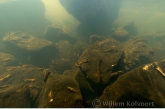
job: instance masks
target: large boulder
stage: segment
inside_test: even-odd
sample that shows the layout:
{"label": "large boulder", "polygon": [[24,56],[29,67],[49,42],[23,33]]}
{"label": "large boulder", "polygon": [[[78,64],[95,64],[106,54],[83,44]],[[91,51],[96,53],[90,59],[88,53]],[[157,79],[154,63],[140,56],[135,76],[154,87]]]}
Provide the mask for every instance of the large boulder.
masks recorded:
{"label": "large boulder", "polygon": [[3,42],[6,46],[6,51],[12,54],[16,59],[19,63],[27,63],[36,65],[44,67],[50,66],[49,65],[52,59],[56,56],[57,50],[55,46],[49,41],[44,39],[33,37],[35,36],[28,35],[24,33],[20,32],[10,32],[3,37]]}
{"label": "large boulder", "polygon": [[83,98],[84,106],[85,107],[92,107],[91,104],[93,100],[94,99],[98,97],[98,96],[93,89],[90,84],[87,80],[81,69],[82,68],[80,68],[76,66],[74,66],[70,71],[68,70],[63,73],[63,75],[67,75],[69,77],[73,78],[78,82],[81,92]]}
{"label": "large boulder", "polygon": [[120,4],[121,0],[85,0],[60,0],[60,2],[64,8],[78,20],[82,23],[80,25],[79,27],[80,33],[84,35],[87,35],[88,37],[93,34],[98,34],[100,35],[104,33],[107,28],[111,26],[112,23],[116,18],[118,14],[118,12],[120,8]]}
{"label": "large boulder", "polygon": [[[122,43],[122,44],[115,40],[111,38],[107,38],[107,39],[101,41],[97,41],[93,44],[89,45],[91,46],[85,50],[84,51],[71,71],[67,71],[63,74],[67,75],[71,75],[78,81],[84,100],[85,98],[85,102],[84,102],[86,107],[91,107],[92,101],[93,100],[98,97],[102,94],[106,87],[114,83],[118,78],[121,75],[128,72],[141,65],[153,61],[153,54],[152,50],[145,40],[140,39],[129,41],[125,43]],[[141,50],[141,52],[136,54],[136,52],[134,55],[133,51],[139,51],[137,50]],[[127,63],[130,62],[130,64]]]}
{"label": "large boulder", "polygon": [[59,25],[50,25],[46,27],[45,36],[46,39],[51,41],[54,42],[58,42],[62,40],[64,40],[68,41],[73,44],[76,42],[76,39],[70,31]]}
{"label": "large boulder", "polygon": [[45,82],[45,84],[39,97],[36,106],[40,108],[73,108],[84,107],[83,104],[83,99],[80,91],[79,86],[76,80],[72,78],[63,75],[53,74],[55,73],[50,73],[49,76]]}
{"label": "large boulder", "polygon": [[[0,107],[33,107],[35,102],[37,99],[44,84],[44,77],[45,73],[43,68],[39,68],[31,65],[25,65],[21,66],[9,66],[0,71],[0,94],[1,92],[0,100],[3,100],[3,105],[0,105]],[[19,98],[18,100],[14,100],[17,98]],[[25,104],[27,103],[28,105]],[[5,98],[6,97],[8,98]],[[28,104],[29,103],[31,104]]]}
{"label": "large boulder", "polygon": [[[102,107],[130,107],[128,108],[135,107],[153,107],[165,107],[165,99],[164,101],[165,93],[165,85],[164,87],[165,81],[164,79],[165,75],[165,60],[162,60],[162,61],[150,63],[139,67],[119,77],[117,81],[107,88],[106,89],[102,96],[98,99],[101,101],[102,104],[102,101],[111,101],[108,105],[98,104]],[[119,103],[123,103],[121,104],[119,106]]]}
{"label": "large boulder", "polygon": [[66,70],[71,70],[73,65],[74,65],[82,53],[88,46],[86,43],[78,42],[78,41],[74,44],[70,44],[69,41],[68,41],[62,40],[64,41],[60,41],[55,44],[55,45],[58,50],[58,58],[52,60],[51,67],[53,69],[57,72],[61,74]]}
{"label": "large boulder", "polygon": [[30,90],[27,86],[21,85],[12,85],[9,87],[6,86],[6,89],[5,86],[1,86],[0,89],[0,108],[32,108],[31,97]]}
{"label": "large boulder", "polygon": [[128,39],[129,33],[122,27],[118,27],[113,33],[113,38],[119,41],[126,41],[124,40]]}
{"label": "large boulder", "polygon": [[13,55],[2,52],[0,52],[0,66],[2,67],[3,66],[10,65],[14,63],[15,59]]}
{"label": "large boulder", "polygon": [[[122,71],[119,71],[118,66],[118,62],[119,62],[122,55],[122,47],[119,42],[116,41],[110,38],[99,42],[97,42],[84,51],[80,57],[75,65],[70,72],[71,72],[70,76],[76,79],[79,84],[81,91],[83,97],[85,101],[84,102],[86,107],[91,107],[91,104],[92,100],[100,96],[105,87],[110,84],[116,80],[116,76],[114,79],[114,75],[115,73],[117,77],[118,75],[118,73],[122,73]],[[67,71],[66,75],[68,73]]]}
{"label": "large boulder", "polygon": [[76,66],[81,68],[82,70],[82,72],[87,80],[91,85],[95,92],[99,94],[98,95],[102,92],[99,92],[104,89],[106,85],[111,83],[113,81],[111,77],[111,74],[120,70],[120,69],[117,68],[119,62],[123,53],[122,48],[122,47],[119,42],[116,41],[110,38],[96,43],[90,46],[90,48],[86,49],[80,57],[76,64],[75,64]]}

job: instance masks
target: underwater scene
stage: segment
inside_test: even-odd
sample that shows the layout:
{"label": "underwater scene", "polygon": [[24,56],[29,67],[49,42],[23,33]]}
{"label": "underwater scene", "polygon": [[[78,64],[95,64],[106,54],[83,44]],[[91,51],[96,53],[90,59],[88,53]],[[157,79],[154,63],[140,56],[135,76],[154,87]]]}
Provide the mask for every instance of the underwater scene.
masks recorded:
{"label": "underwater scene", "polygon": [[165,108],[165,21],[165,0],[0,0],[0,108],[127,108]]}

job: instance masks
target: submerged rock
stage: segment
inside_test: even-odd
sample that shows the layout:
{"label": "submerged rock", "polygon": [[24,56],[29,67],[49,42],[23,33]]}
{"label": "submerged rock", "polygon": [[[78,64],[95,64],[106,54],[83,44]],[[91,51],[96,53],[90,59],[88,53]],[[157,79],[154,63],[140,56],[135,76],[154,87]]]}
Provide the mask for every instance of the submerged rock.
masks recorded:
{"label": "submerged rock", "polygon": [[[102,94],[106,87],[112,84],[117,80],[119,76],[138,67],[143,64],[148,63],[153,61],[153,54],[152,50],[149,45],[148,45],[146,40],[139,39],[133,40],[127,42],[122,44],[115,40],[110,38],[100,41],[96,42],[83,52],[82,54],[75,65],[70,72],[73,78],[74,77],[78,81],[83,97],[86,101],[85,102],[85,106],[88,107],[92,107],[92,100],[93,100],[98,97]],[[135,53],[132,51],[139,51],[137,50],[142,50],[139,52]]]}
{"label": "submerged rock", "polygon": [[53,68],[51,69],[53,69],[60,74],[61,74],[66,70],[71,70],[72,66],[76,63],[77,60],[85,49],[88,47],[86,43],[80,42],[77,41],[75,44],[70,44],[69,41],[63,41],[65,40],[61,41],[57,43],[55,43],[55,45],[58,50],[58,58],[52,60],[52,62],[50,66]]}
{"label": "submerged rock", "polygon": [[114,31],[113,36],[113,38],[119,41],[123,41],[127,39],[129,34],[123,27],[119,27]]}
{"label": "submerged rock", "polygon": [[13,55],[15,55],[14,56],[18,62],[24,63],[28,63],[40,66],[47,66],[49,65],[52,58],[54,58],[57,51],[56,47],[49,41],[44,39],[33,37],[35,36],[28,35],[24,33],[20,32],[11,32],[7,34],[3,37],[3,43],[5,43],[7,51]]}
{"label": "submerged rock", "polygon": [[0,52],[0,66],[4,66],[13,64],[15,60],[14,56],[13,55],[2,52]]}
{"label": "submerged rock", "polygon": [[32,108],[31,100],[30,96],[30,92],[29,88],[23,85],[10,85],[9,87],[5,88],[1,89],[3,88],[0,88],[0,108]]}
{"label": "submerged rock", "polygon": [[[28,103],[30,103],[30,106],[31,107],[34,107],[34,104],[38,97],[42,88],[44,79],[44,70],[43,68],[39,68],[31,65],[25,65],[21,66],[10,66],[6,67],[3,71],[1,69],[0,76],[0,94],[1,92],[5,94],[5,95],[2,96],[8,96],[13,98],[10,98],[11,101],[8,100],[8,97],[7,99],[3,98],[4,99],[3,103],[4,102],[9,104],[0,105],[1,108],[1,106],[8,107],[29,107],[29,106],[25,105],[20,105],[22,104],[26,104],[25,101]],[[21,97],[24,97],[19,99],[24,99],[26,100],[18,101],[13,101],[17,98]],[[13,90],[17,90],[19,94],[19,92],[26,95],[20,95],[13,91]],[[26,92],[25,93],[20,90],[24,90],[25,88],[26,90]],[[18,87],[24,87],[23,88],[18,88]],[[24,98],[27,96],[28,99]],[[12,97],[13,95],[14,97]]]}
{"label": "submerged rock", "polygon": [[70,33],[72,32],[68,32],[70,31],[66,29],[61,26],[57,25],[51,25],[47,27],[45,33],[45,37],[46,39],[51,41],[54,42],[58,42],[62,40],[64,40],[68,41],[73,44],[76,42],[76,38]]}
{"label": "submerged rock", "polygon": [[[106,106],[100,106],[103,107],[135,107],[144,107],[148,108],[159,107],[165,107],[165,103],[164,99],[165,93],[165,85],[164,87],[165,81],[164,79],[165,75],[165,60],[163,60],[161,61],[152,63],[141,66],[119,77],[117,81],[112,84],[99,99],[101,101],[112,101],[115,103],[123,103],[123,105],[116,105],[112,103]],[[137,105],[138,102],[138,104],[142,103],[141,105]],[[133,105],[129,105],[132,104],[133,102]],[[136,106],[135,104],[136,102]]]}
{"label": "submerged rock", "polygon": [[37,103],[36,106],[40,108],[73,108],[80,108],[84,107],[83,105],[83,101],[79,87],[79,86],[76,80],[72,78],[65,76],[51,73],[51,74],[45,84],[43,88]]}
{"label": "submerged rock", "polygon": [[92,35],[90,37],[90,44],[94,44],[96,42],[101,41],[106,39],[106,37],[104,36]]}
{"label": "submerged rock", "polygon": [[[113,76],[114,74],[112,73],[120,72],[120,69],[118,69],[118,62],[119,62],[122,55],[122,48],[120,45],[120,43],[110,38],[99,42],[97,42],[84,51],[71,71],[72,74],[74,78],[78,81],[83,97],[86,101],[85,100],[85,104],[87,107],[91,107],[91,104],[92,100],[101,95],[102,92],[105,87],[114,81],[115,81],[116,77],[114,79]],[[118,76],[118,73],[117,75],[114,76]]]}
{"label": "submerged rock", "polygon": [[149,46],[147,41],[146,39],[138,38],[136,39],[131,39],[128,41],[124,43],[123,44],[123,49],[124,53],[123,58],[121,62],[121,66],[124,71],[127,72],[134,69],[135,68],[140,66],[141,65],[149,63],[154,61],[154,53],[153,49]]}

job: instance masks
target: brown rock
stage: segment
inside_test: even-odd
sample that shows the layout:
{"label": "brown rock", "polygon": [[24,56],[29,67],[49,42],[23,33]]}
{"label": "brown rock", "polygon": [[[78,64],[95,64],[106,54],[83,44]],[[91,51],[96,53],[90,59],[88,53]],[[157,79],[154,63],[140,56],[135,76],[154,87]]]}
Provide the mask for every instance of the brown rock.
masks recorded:
{"label": "brown rock", "polygon": [[3,42],[5,43],[7,51],[13,55],[15,55],[14,56],[18,62],[24,63],[35,64],[33,65],[44,66],[49,66],[50,62],[57,52],[57,50],[54,45],[49,41],[44,39],[33,37],[35,36],[28,35],[24,33],[20,32],[11,32],[7,34],[3,37]]}
{"label": "brown rock", "polygon": [[123,27],[119,27],[114,31],[113,36],[113,38],[119,41],[123,41],[127,40],[127,39],[129,35],[129,34]]}
{"label": "brown rock", "polygon": [[[164,79],[165,75],[165,60],[163,60],[159,62],[156,62],[144,65],[137,68],[119,77],[117,81],[112,84],[99,99],[101,101],[113,101],[111,102],[111,103],[106,106],[101,105],[103,106],[100,107],[130,107],[128,108],[132,107],[134,108],[141,107],[149,108],[157,107],[155,108],[161,107],[165,107],[165,103],[164,99],[165,93],[165,85],[164,87],[165,81]],[[122,105],[116,105],[112,103],[113,102],[116,103],[122,103]],[[140,105],[137,105],[137,104],[144,103]],[[129,104],[133,104],[134,105],[129,105]],[[144,104],[145,102],[145,106]]]}
{"label": "brown rock", "polygon": [[79,87],[79,86],[76,80],[67,76],[61,75],[59,75],[51,73],[51,74],[43,88],[37,103],[37,107],[44,108],[60,108],[64,107],[66,108],[83,107],[83,101]]}
{"label": "brown rock", "polygon": [[73,44],[76,42],[76,38],[70,33],[72,32],[68,32],[70,31],[66,29],[59,25],[51,25],[47,27],[45,33],[45,37],[46,39],[51,41],[54,42],[59,42],[60,40],[64,40],[68,41]]}

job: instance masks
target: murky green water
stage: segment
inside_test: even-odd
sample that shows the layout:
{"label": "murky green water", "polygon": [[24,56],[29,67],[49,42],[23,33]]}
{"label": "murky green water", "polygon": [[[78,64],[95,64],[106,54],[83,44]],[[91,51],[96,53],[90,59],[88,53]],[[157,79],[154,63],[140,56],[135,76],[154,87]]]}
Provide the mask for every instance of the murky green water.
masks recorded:
{"label": "murky green water", "polygon": [[[164,61],[165,55],[165,21],[165,0],[0,0],[0,108],[5,107],[22,107],[26,108],[41,107],[67,107],[71,108],[76,107],[165,107],[164,103],[165,89],[164,85],[165,67]],[[115,105],[122,103],[123,106]]]}

